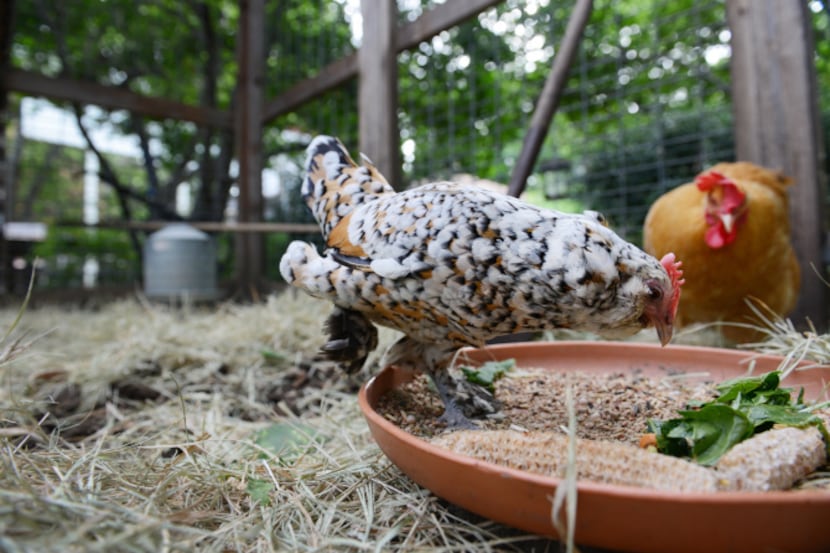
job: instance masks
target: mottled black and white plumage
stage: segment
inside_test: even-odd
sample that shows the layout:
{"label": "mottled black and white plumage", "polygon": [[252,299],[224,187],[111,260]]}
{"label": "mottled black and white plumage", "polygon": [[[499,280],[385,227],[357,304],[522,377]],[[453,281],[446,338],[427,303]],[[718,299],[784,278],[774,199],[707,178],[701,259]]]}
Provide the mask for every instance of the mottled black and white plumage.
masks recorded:
{"label": "mottled black and white plumage", "polygon": [[[387,352],[387,362],[434,371],[443,369],[460,346],[481,346],[490,338],[520,331],[563,328],[594,332],[612,338],[626,336],[654,324],[663,343],[670,339],[679,290],[679,273],[672,257],[661,262],[617,236],[597,213],[567,214],[532,206],[518,199],[472,186],[439,182],[396,193],[368,160],[358,167],[337,139],[320,135],[309,145],[303,197],[320,225],[327,247],[322,257],[311,244],[293,241],[279,264],[284,279],[315,297],[332,300],[341,318],[345,312],[401,331],[407,336]],[[365,355],[357,337],[340,336],[331,350],[348,352],[351,344]]]}

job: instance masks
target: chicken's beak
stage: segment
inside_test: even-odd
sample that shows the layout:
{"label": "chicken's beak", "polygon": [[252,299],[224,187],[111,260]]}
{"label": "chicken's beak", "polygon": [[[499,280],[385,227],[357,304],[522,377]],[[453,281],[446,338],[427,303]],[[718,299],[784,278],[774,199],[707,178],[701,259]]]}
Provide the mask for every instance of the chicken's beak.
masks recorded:
{"label": "chicken's beak", "polygon": [[658,319],[655,322],[655,328],[659,339],[662,346],[666,346],[671,340],[673,336],[673,324],[668,321]]}
{"label": "chicken's beak", "polygon": [[654,326],[660,342],[662,346],[666,346],[671,340],[673,336],[673,314],[670,316],[671,311],[666,311],[662,309],[655,308],[654,306],[648,306],[644,312],[642,320],[645,326]]}
{"label": "chicken's beak", "polygon": [[643,309],[641,320],[647,325],[654,325],[662,346],[666,346],[671,341],[673,334],[673,326],[680,296],[680,288],[684,283],[683,274],[680,261],[676,261],[673,253],[668,253],[660,261],[669,276],[670,282],[668,283],[663,280],[652,279],[645,282],[648,292]]}
{"label": "chicken's beak", "polygon": [[732,232],[735,224],[735,217],[730,213],[722,213],[718,215],[718,216],[722,223],[725,231],[727,234]]}

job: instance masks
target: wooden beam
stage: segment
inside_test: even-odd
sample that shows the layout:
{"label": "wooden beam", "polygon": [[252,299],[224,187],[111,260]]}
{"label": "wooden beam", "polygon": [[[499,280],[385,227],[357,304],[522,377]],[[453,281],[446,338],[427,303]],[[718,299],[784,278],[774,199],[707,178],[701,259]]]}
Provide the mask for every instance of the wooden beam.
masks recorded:
{"label": "wooden beam", "polygon": [[554,57],[551,69],[537,103],[524,139],[522,150],[514,168],[508,188],[508,194],[516,197],[520,196],[533,169],[553,118],[558,107],[572,63],[577,51],[585,28],[592,12],[593,0],[577,0],[568,22],[560,47]]}
{"label": "wooden beam", "polygon": [[817,96],[811,16],[807,3],[772,0],[728,0],[727,5],[728,22],[730,27],[732,55],[731,64],[732,90],[737,158],[781,170],[795,179],[796,184],[790,190],[790,210],[794,246],[801,268],[801,291],[798,304],[791,318],[800,327],[807,317],[821,330],[827,330],[828,312],[828,287],[820,280],[827,277],[822,256],[825,229],[824,194],[826,175],[822,172],[824,152]]}
{"label": "wooden beam", "polygon": [[[124,109],[153,118],[168,118],[194,122],[199,125],[230,128],[232,124],[231,114],[227,111],[180,103],[164,99],[144,96],[125,89],[63,77],[48,77],[34,72],[11,68],[7,74],[8,90],[59,101],[66,101],[97,105],[110,109]],[[276,97],[268,101],[263,110],[263,122],[266,123],[339,86],[358,75],[358,54],[352,53],[325,66],[313,77],[300,81]],[[470,0],[464,3],[457,0],[439,5],[421,15],[417,20],[403,25],[395,35],[395,45],[397,52],[409,49],[445,30],[454,26],[503,1],[499,0]]]}
{"label": "wooden beam", "polygon": [[[237,182],[239,191],[239,220],[243,223],[255,223],[260,221],[262,216],[262,182],[261,177],[263,165],[262,146],[262,122],[264,63],[264,0],[240,0],[240,26],[237,45],[238,65],[239,69],[234,111],[239,174]],[[262,236],[250,233],[237,235],[235,253],[235,264],[237,284],[244,293],[255,296],[260,288],[264,275],[262,261],[264,252]]]}
{"label": "wooden beam", "polygon": [[126,89],[64,77],[49,77],[36,73],[19,69],[11,69],[6,76],[9,90],[29,95],[42,97],[57,101],[64,101],[95,105],[108,109],[121,109],[158,119],[167,118],[192,122],[204,126],[211,126],[221,128],[231,128],[231,116],[227,111],[186,104],[161,98],[144,96]]}
{"label": "wooden beam", "polygon": [[298,82],[285,91],[266,103],[263,109],[263,118],[265,123],[294,110],[306,103],[341,85],[358,74],[358,55],[354,52],[327,65],[315,76]]}
{"label": "wooden beam", "polygon": [[396,34],[395,42],[397,53],[415,47],[422,42],[477,15],[487,9],[503,2],[503,0],[453,0],[437,5],[424,13],[417,19],[400,27]]}
{"label": "wooden beam", "polygon": [[400,146],[397,115],[398,101],[398,69],[395,39],[397,28],[397,4],[389,0],[361,0],[361,10],[363,18],[363,36],[358,58],[360,74],[358,96],[360,151],[368,156],[394,187],[401,184]]}
{"label": "wooden beam", "polygon": [[[11,219],[10,215],[13,211],[14,183],[12,178],[13,174],[12,162],[7,143],[8,106],[8,96],[9,88],[8,77],[13,29],[14,0],[0,2],[0,216],[3,222]],[[8,245],[4,237],[0,235],[0,296],[11,289],[11,278]]]}
{"label": "wooden beam", "polygon": [[80,220],[63,220],[54,224],[58,227],[75,227],[125,230],[130,229],[142,231],[154,231],[173,224],[185,224],[206,232],[237,233],[284,233],[295,234],[318,233],[320,229],[317,224],[301,223],[239,222],[235,223],[207,221],[164,221],[160,220],[144,221],[110,220],[103,220],[91,225]]}
{"label": "wooden beam", "polygon": [[[341,85],[359,74],[358,54],[352,53],[325,66],[314,76],[298,82],[288,89],[267,102],[263,110],[264,124]],[[455,0],[437,6],[424,13],[416,20],[400,27],[395,35],[395,43],[396,53],[413,48],[423,41],[431,38],[439,33],[475,16],[486,9],[503,2],[503,0],[469,0],[465,2]]]}

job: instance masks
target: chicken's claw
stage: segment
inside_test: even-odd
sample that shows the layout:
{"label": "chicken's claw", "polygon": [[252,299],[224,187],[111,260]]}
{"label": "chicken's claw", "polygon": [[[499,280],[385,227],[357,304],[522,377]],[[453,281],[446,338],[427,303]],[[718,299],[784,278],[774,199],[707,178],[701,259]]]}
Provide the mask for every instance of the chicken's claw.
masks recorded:
{"label": "chicken's claw", "polygon": [[357,311],[344,309],[336,307],[325,323],[324,327],[329,336],[328,340],[321,348],[323,355],[328,359],[341,363],[347,373],[352,374],[360,370],[369,354],[377,347],[378,341],[377,329],[366,316]]}

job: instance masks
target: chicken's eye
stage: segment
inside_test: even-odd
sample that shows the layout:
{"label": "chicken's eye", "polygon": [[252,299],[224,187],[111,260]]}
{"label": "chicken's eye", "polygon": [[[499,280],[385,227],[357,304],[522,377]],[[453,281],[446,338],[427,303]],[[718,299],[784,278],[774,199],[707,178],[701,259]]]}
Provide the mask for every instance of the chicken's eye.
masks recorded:
{"label": "chicken's eye", "polygon": [[663,292],[661,288],[653,285],[648,285],[648,294],[650,299],[654,300],[658,300],[662,298]]}

